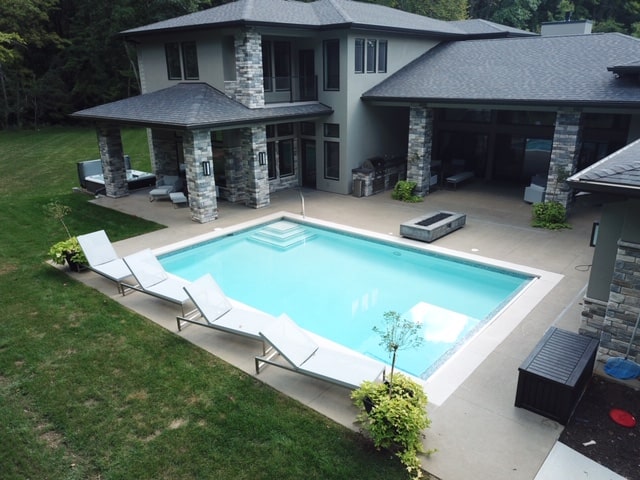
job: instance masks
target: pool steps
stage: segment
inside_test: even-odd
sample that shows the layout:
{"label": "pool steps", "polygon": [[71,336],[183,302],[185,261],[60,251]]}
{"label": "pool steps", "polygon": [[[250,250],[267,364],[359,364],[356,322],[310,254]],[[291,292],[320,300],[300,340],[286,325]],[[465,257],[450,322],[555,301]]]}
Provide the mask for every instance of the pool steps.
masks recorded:
{"label": "pool steps", "polygon": [[315,233],[309,232],[305,226],[291,222],[285,221],[279,221],[264,227],[253,234],[249,238],[253,241],[283,250],[288,249],[303,244],[316,237]]}

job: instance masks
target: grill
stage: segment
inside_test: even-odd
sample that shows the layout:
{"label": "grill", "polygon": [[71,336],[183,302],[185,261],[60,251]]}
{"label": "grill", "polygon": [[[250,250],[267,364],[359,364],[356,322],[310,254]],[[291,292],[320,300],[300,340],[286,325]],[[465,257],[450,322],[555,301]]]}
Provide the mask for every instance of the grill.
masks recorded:
{"label": "grill", "polygon": [[373,171],[373,181],[372,183],[373,193],[377,193],[385,190],[385,177],[387,168],[385,160],[381,157],[374,157],[369,159],[368,159],[362,164],[362,168],[364,168]]}

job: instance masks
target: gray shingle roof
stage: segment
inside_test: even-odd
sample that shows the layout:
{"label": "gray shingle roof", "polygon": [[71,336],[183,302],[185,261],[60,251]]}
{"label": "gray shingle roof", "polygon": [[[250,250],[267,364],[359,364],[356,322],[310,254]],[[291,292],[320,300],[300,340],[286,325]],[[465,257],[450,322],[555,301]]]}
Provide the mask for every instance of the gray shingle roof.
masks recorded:
{"label": "gray shingle roof", "polygon": [[266,25],[278,25],[288,27],[324,28],[348,26],[366,28],[405,31],[410,31],[421,35],[462,36],[465,32],[450,23],[378,5],[346,0],[319,0],[309,3],[290,0],[239,0],[234,2],[187,15],[128,30],[120,33],[125,36],[133,36],[162,31],[191,29],[207,27],[245,24]]}
{"label": "gray shingle roof", "polygon": [[489,21],[481,19],[467,19],[469,20],[452,21],[448,23],[453,25],[467,33],[475,35],[508,34],[511,36],[537,36],[538,34]]}
{"label": "gray shingle roof", "polygon": [[533,104],[566,105],[633,106],[637,108],[640,104],[640,86],[634,82],[618,78],[607,70],[607,66],[621,64],[640,58],[640,39],[616,33],[476,40],[442,43],[363,95],[364,99],[395,101],[427,101],[445,103]]}
{"label": "gray shingle roof", "polygon": [[576,188],[586,191],[606,191],[636,196],[640,196],[640,139],[632,143],[568,178],[568,182]]}
{"label": "gray shingle roof", "polygon": [[231,99],[218,90],[205,83],[180,83],[172,87],[75,112],[72,117],[79,119],[103,121],[144,126],[163,126],[180,129],[188,129],[212,127],[221,127],[309,118],[328,115],[334,111],[330,108],[318,103],[290,104],[282,106],[251,109],[236,101]]}

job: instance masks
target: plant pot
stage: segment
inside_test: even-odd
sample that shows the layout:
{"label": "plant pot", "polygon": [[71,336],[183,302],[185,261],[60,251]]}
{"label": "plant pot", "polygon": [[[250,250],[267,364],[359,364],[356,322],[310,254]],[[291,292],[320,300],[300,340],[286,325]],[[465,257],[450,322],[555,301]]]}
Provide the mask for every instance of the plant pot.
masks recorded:
{"label": "plant pot", "polygon": [[76,262],[72,260],[72,258],[75,253],[73,252],[66,252],[65,254],[65,258],[71,272],[80,272],[82,269],[82,264]]}
{"label": "plant pot", "polygon": [[367,414],[369,414],[371,411],[375,406],[375,405],[372,399],[368,396],[367,396],[363,398],[363,405]]}

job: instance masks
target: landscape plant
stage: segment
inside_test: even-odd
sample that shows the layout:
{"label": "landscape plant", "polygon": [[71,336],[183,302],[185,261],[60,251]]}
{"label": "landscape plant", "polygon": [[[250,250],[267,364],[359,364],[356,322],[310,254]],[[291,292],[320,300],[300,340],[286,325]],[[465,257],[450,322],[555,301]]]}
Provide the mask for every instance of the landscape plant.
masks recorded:
{"label": "landscape plant", "polygon": [[532,209],[532,227],[543,228],[553,230],[558,230],[572,227],[566,220],[567,216],[566,208],[559,201],[551,201],[549,202],[542,202],[533,204]]}
{"label": "landscape plant", "polygon": [[412,181],[400,180],[395,185],[391,195],[393,199],[398,200],[405,202],[412,203],[417,203],[423,201],[423,198],[419,196],[414,194],[417,183]]}
{"label": "landscape plant", "polygon": [[394,372],[398,351],[418,347],[425,341],[420,335],[420,325],[403,317],[395,311],[388,311],[384,313],[382,326],[374,326],[373,329],[381,338],[380,344],[392,355],[391,372],[384,382],[365,381],[350,396],[359,409],[358,420],[374,442],[375,448],[392,450],[405,467],[412,478],[421,478],[423,474],[419,454],[425,452],[422,442],[423,431],[431,424],[426,411],[427,397],[421,385],[403,374]]}

